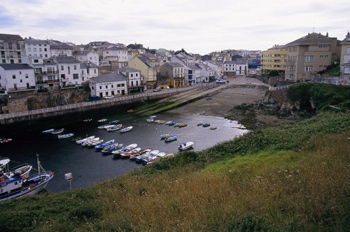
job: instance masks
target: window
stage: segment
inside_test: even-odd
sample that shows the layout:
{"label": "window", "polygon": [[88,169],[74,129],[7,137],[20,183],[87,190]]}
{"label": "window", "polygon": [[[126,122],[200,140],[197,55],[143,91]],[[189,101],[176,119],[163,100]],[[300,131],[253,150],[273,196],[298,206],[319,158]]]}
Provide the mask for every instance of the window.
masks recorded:
{"label": "window", "polygon": [[20,81],[21,84],[23,82],[21,78]]}
{"label": "window", "polygon": [[104,86],[107,88],[105,89],[108,89],[108,85]]}
{"label": "window", "polygon": [[17,56],[20,57],[21,56],[21,52],[17,52]]}
{"label": "window", "polygon": [[314,56],[305,56],[305,62],[312,62],[314,60]]}
{"label": "window", "polygon": [[328,55],[325,55],[325,58],[328,58]]}
{"label": "window", "polygon": [[12,43],[8,43],[8,49],[12,49]]}
{"label": "window", "polygon": [[74,70],[78,69],[77,68],[76,64],[75,66],[74,64]]}
{"label": "window", "polygon": [[304,66],[304,71],[307,72],[312,72],[313,70],[313,66]]}
{"label": "window", "polygon": [[20,44],[18,43],[16,44],[17,50],[20,50]]}
{"label": "window", "polygon": [[64,66],[61,66],[61,70],[64,70]]}
{"label": "window", "polygon": [[100,86],[100,91],[102,88],[102,86]]}
{"label": "window", "polygon": [[12,79],[16,79],[16,75],[12,75]]}
{"label": "window", "polygon": [[4,49],[4,45],[3,42],[0,42],[0,49]]}
{"label": "window", "polygon": [[73,79],[78,79],[79,77],[79,75],[77,74],[73,74]]}
{"label": "window", "polygon": [[39,63],[39,60],[38,59],[34,59],[33,62],[35,63]]}

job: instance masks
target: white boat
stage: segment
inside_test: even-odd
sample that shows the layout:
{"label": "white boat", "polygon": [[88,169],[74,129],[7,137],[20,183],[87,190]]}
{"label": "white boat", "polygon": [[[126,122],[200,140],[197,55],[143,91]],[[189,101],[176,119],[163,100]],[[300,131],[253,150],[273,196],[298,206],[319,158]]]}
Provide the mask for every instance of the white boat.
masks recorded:
{"label": "white boat", "polygon": [[165,142],[169,142],[177,140],[177,135],[174,135],[170,136],[166,138],[165,137]]}
{"label": "white boat", "polygon": [[132,154],[130,157],[131,160],[137,159],[135,158],[137,157],[144,154],[149,152],[152,151],[152,148],[147,148],[145,149],[144,149],[137,153],[136,154]]}
{"label": "white boat", "polygon": [[106,124],[98,126],[98,129],[107,129],[114,126],[114,125],[109,124]]}
{"label": "white boat", "polygon": [[211,125],[210,130],[216,130],[218,128],[216,126],[212,126]]}
{"label": "white boat", "polygon": [[168,121],[164,123],[167,125],[170,125],[168,124],[172,123],[172,121]]}
{"label": "white boat", "polygon": [[133,126],[129,126],[129,127],[124,128],[119,131],[122,133],[124,133],[132,130],[133,128]]}
{"label": "white boat", "polygon": [[55,130],[53,129],[50,129],[42,131],[42,133],[47,133],[45,134],[53,132]]}
{"label": "white boat", "polygon": [[142,150],[140,149],[142,148],[139,147],[135,148],[129,151],[122,153],[121,154],[121,158],[130,158],[130,156],[136,154]]}
{"label": "white boat", "polygon": [[53,178],[54,174],[53,172],[46,172],[42,167],[40,163],[39,158],[37,158],[38,173],[30,177],[30,172],[33,166],[29,165],[24,165],[10,170],[9,165],[10,160],[7,158],[4,159],[0,160],[0,201],[5,201],[14,198],[22,197],[28,195],[32,195],[37,193],[44,189],[47,185],[49,181]]}
{"label": "white boat", "polygon": [[111,145],[103,148],[101,151],[103,153],[108,154],[113,153],[111,152],[122,148],[123,146],[123,144],[115,143]]}
{"label": "white boat", "polygon": [[199,122],[198,124],[197,122],[197,126],[202,126],[203,124],[203,122]]}
{"label": "white boat", "polygon": [[82,139],[76,141],[77,144],[81,144],[81,143],[90,139],[96,138],[94,137],[96,136],[92,136]]}
{"label": "white boat", "polygon": [[97,122],[106,122],[108,120],[106,119],[99,119],[101,120],[97,120]]}
{"label": "white boat", "polygon": [[135,161],[138,162],[143,162],[145,163],[148,158],[155,156],[159,153],[159,150],[153,150],[151,151],[146,153],[137,157],[136,157]]}
{"label": "white boat", "polygon": [[154,122],[154,119],[153,118],[149,118],[145,120],[148,122]]}
{"label": "white boat", "polygon": [[109,123],[111,124],[119,124],[120,120],[114,120]]}
{"label": "white boat", "polygon": [[88,139],[86,140],[81,143],[82,146],[86,146],[89,145],[89,144],[100,140],[100,138],[98,137],[94,137],[90,139]]}
{"label": "white boat", "polygon": [[171,136],[171,135],[170,131],[169,133],[160,135],[161,139],[163,139],[167,138]]}
{"label": "white boat", "polygon": [[118,125],[113,125],[113,127],[107,128],[107,131],[110,132],[116,131],[120,129],[122,126],[122,124],[116,124]]}
{"label": "white boat", "polygon": [[106,141],[108,142],[103,142],[99,144],[98,143],[95,147],[95,149],[99,150],[104,148],[104,147],[112,145],[115,141],[113,138],[112,140]]}
{"label": "white boat", "polygon": [[58,135],[58,139],[63,139],[68,138],[74,136],[74,133],[67,133],[69,134]]}
{"label": "white boat", "polygon": [[52,134],[59,134],[63,132],[64,130],[64,128],[60,128],[62,129],[55,130],[50,133]]}
{"label": "white boat", "polygon": [[183,144],[179,145],[178,149],[182,151],[187,150],[193,148],[194,142],[187,142],[185,143],[181,143]]}

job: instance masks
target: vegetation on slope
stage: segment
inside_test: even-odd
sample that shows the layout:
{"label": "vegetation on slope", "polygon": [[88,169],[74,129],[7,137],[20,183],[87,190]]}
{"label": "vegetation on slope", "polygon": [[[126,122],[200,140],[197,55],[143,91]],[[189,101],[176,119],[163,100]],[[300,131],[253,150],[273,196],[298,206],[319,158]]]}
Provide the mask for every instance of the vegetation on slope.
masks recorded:
{"label": "vegetation on slope", "polygon": [[186,152],[172,158],[164,159],[144,168],[90,188],[55,194],[40,194],[36,196],[13,200],[0,204],[0,231],[177,231],[222,231],[243,230],[254,231],[327,230],[345,231],[350,228],[349,221],[350,203],[349,199],[350,163],[349,154],[350,142],[350,114],[340,113],[323,113],[304,122],[286,127],[256,131],[216,146],[203,152]]}

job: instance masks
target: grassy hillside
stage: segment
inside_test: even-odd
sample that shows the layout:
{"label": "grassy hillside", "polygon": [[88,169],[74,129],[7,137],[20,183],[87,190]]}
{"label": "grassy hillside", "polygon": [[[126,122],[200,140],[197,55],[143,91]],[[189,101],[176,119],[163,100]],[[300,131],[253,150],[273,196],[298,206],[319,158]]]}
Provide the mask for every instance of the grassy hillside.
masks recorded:
{"label": "grassy hillside", "polygon": [[55,194],[40,194],[36,196],[13,200],[0,204],[0,231],[221,231],[318,231],[348,231],[350,227],[350,182],[350,115],[345,113],[322,113],[310,119],[292,126],[254,131],[231,141],[224,142],[202,152],[186,152],[171,158],[166,158],[146,167],[90,188]]}

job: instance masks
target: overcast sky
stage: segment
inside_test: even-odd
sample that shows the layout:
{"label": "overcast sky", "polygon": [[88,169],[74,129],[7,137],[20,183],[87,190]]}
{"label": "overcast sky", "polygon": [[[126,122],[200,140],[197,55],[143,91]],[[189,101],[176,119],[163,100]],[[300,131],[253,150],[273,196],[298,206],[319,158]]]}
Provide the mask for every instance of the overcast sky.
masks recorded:
{"label": "overcast sky", "polygon": [[0,33],[13,34],[18,34],[23,37],[30,37],[38,39],[53,39],[72,42],[76,44],[84,44],[94,41],[108,41],[114,43],[122,43],[126,45],[133,43],[140,43],[149,48],[164,48],[174,50],[184,49],[189,52],[204,55],[214,51],[229,49],[265,50],[276,44],[285,44],[295,40],[311,32],[320,32],[325,35],[328,31],[330,37],[336,37],[342,41],[350,29],[350,5],[349,0],[291,0],[287,1],[275,0],[149,0],[0,0]]}

